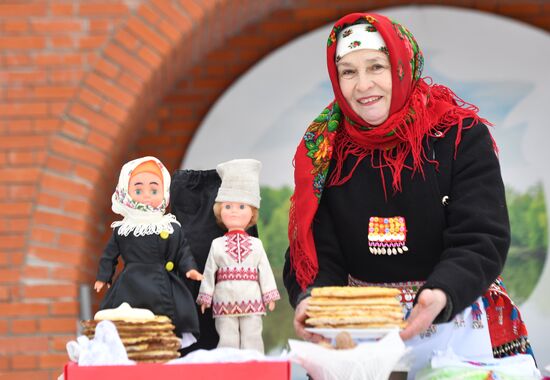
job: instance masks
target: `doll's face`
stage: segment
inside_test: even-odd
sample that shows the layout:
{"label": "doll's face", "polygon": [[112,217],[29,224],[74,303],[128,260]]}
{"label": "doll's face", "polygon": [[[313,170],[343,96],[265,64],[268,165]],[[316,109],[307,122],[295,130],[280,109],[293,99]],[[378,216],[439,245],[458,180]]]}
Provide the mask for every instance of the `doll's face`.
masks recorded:
{"label": "doll's face", "polygon": [[237,202],[222,202],[221,206],[220,217],[223,223],[229,231],[234,230],[244,230],[251,220],[253,214],[252,209],[249,205],[243,203]]}
{"label": "doll's face", "polygon": [[157,175],[147,172],[143,172],[134,176],[130,179],[128,188],[130,196],[134,201],[151,206],[155,208],[159,207],[164,199],[164,195],[162,187],[162,180]]}

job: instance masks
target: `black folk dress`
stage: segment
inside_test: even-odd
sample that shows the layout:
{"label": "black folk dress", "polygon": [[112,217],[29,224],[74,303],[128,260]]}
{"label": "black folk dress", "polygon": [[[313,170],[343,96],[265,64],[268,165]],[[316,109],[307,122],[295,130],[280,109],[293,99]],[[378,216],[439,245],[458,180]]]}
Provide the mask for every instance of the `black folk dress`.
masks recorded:
{"label": "black folk dress", "polygon": [[111,287],[100,304],[100,309],[117,308],[121,303],[126,302],[135,308],[143,308],[151,310],[155,315],[165,315],[171,318],[175,326],[176,335],[181,336],[182,333],[192,333],[198,336],[199,330],[198,318],[193,297],[185,282],[185,273],[192,269],[197,269],[195,261],[179,225],[172,223],[174,232],[164,238],[164,234],[159,235],[155,234],[137,237],[131,233],[127,236],[120,236],[116,227],[100,259],[97,280],[107,283],[111,283],[120,255],[124,262],[124,268]]}

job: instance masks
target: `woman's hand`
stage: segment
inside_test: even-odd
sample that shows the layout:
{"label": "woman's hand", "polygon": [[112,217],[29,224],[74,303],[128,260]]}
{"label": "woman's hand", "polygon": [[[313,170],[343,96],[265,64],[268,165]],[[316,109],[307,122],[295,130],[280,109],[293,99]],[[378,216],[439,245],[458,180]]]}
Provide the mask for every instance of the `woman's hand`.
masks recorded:
{"label": "woman's hand", "polygon": [[186,277],[193,280],[198,281],[202,281],[203,279],[203,275],[196,270],[194,269],[192,269],[187,272],[186,273]]}
{"label": "woman's hand", "polygon": [[275,303],[274,301],[270,301],[267,306],[268,306],[269,311],[273,311],[275,308]]}
{"label": "woman's hand", "polygon": [[322,336],[317,334],[311,333],[305,330],[305,321],[307,318],[306,311],[310,296],[301,301],[296,308],[293,323],[296,335],[304,340],[316,343],[327,340]]}
{"label": "woman's hand", "polygon": [[439,289],[425,289],[416,297],[418,297],[416,305],[414,306],[408,319],[407,320],[407,324],[403,331],[401,331],[400,335],[403,340],[408,340],[427,330],[434,320],[445,307],[447,302],[446,293]]}
{"label": "woman's hand", "polygon": [[[94,289],[96,292],[100,292],[103,287],[104,287],[105,283],[105,282],[100,281],[96,281],[94,285]],[[110,288],[110,284],[108,282],[107,284],[107,288]]]}
{"label": "woman's hand", "polygon": [[208,307],[206,304],[201,304],[201,312],[203,315]]}

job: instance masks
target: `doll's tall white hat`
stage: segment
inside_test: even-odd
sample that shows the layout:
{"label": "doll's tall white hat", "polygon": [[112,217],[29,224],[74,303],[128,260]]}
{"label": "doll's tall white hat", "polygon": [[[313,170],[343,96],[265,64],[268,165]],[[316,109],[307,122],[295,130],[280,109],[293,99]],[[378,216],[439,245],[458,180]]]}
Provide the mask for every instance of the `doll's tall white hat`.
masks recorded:
{"label": "doll's tall white hat", "polygon": [[261,199],[260,195],[259,180],[259,174],[262,166],[261,162],[253,159],[237,159],[218,164],[216,169],[221,179],[221,184],[215,202],[241,202],[259,208]]}

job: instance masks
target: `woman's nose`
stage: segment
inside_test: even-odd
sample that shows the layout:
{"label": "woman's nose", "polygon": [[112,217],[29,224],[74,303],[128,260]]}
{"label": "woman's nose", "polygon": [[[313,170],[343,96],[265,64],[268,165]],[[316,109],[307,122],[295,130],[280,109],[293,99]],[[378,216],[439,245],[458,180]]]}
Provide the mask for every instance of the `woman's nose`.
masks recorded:
{"label": "woman's nose", "polygon": [[363,92],[369,89],[373,86],[373,82],[371,76],[365,73],[361,73],[358,77],[358,81],[356,87],[359,91]]}

